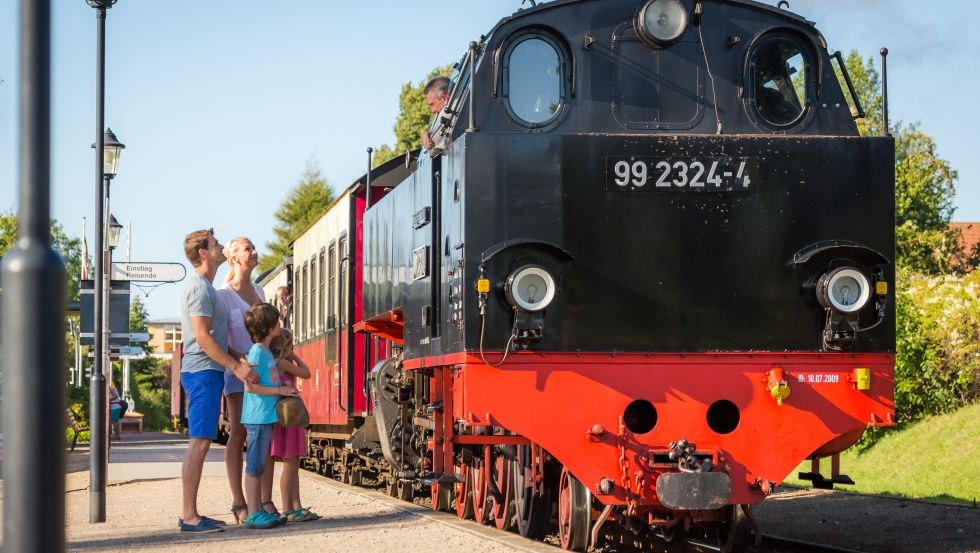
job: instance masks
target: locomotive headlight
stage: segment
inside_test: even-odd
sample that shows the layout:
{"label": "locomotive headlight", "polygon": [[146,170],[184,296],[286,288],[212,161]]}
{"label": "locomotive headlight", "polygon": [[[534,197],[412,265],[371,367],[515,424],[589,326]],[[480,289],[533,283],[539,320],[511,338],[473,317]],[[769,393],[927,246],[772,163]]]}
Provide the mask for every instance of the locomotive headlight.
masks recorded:
{"label": "locomotive headlight", "polygon": [[688,23],[688,13],[679,0],[651,0],[640,11],[636,19],[637,32],[643,38],[655,46],[663,46],[678,39],[684,32]]}
{"label": "locomotive headlight", "polygon": [[526,265],[516,270],[508,277],[504,286],[504,291],[508,301],[511,305],[529,312],[535,312],[545,309],[554,298],[556,287],[553,277],[542,267],[535,265]]}
{"label": "locomotive headlight", "polygon": [[868,304],[871,293],[871,288],[868,278],[860,271],[852,267],[839,267],[824,274],[816,282],[816,292],[818,301],[824,308],[831,308],[843,313],[853,313],[858,311]]}

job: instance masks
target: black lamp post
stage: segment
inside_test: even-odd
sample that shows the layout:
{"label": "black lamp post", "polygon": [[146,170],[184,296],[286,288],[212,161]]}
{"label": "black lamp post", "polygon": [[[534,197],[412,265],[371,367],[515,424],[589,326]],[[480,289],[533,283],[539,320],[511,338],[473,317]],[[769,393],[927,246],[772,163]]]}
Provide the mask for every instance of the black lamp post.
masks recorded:
{"label": "black lamp post", "polygon": [[64,327],[66,274],[64,264],[51,245],[50,233],[51,53],[51,2],[47,0],[21,0],[19,11],[19,184],[20,219],[17,239],[3,260],[3,304],[0,312],[2,337],[4,450],[3,470],[3,546],[6,551],[65,551],[64,515],[65,417],[65,388],[59,385],[64,373]]}
{"label": "black lamp post", "polygon": [[121,152],[125,147],[109,127],[100,136],[101,150],[98,143],[91,146],[98,150],[97,158],[101,158],[100,171],[100,184],[96,215],[100,224],[95,248],[101,259],[95,265],[94,286],[95,322],[93,330],[94,352],[93,368],[90,379],[90,523],[105,522],[105,491],[107,476],[109,429],[108,392],[109,382],[105,376],[111,375],[109,308],[111,289],[110,283],[112,250],[117,246],[122,227],[109,212],[111,181],[117,174]]}
{"label": "black lamp post", "polygon": [[[97,141],[93,146],[96,151],[96,210],[94,220],[99,222],[99,230],[96,234],[95,249],[100,259],[95,264],[94,287],[94,317],[93,321],[94,363],[90,379],[90,484],[89,505],[90,523],[105,522],[106,499],[105,495],[108,451],[108,426],[107,383],[101,365],[104,353],[104,346],[101,326],[105,310],[103,276],[109,269],[104,243],[105,223],[103,207],[108,190],[108,184],[117,169],[119,148],[109,151],[110,143],[119,143],[108,129],[103,134],[105,93],[105,25],[106,11],[114,5],[117,0],[85,0],[97,13],[97,63],[96,120]],[[110,161],[111,174],[105,171],[105,161]],[[103,192],[103,180],[106,184]]]}

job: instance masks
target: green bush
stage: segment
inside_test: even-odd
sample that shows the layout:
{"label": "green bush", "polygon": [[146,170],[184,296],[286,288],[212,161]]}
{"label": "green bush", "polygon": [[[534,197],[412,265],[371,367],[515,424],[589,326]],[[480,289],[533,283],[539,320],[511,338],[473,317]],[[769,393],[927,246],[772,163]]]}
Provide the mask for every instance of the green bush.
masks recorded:
{"label": "green bush", "polygon": [[169,363],[153,358],[148,358],[131,363],[131,373],[132,379],[131,390],[137,411],[144,415],[143,424],[144,430],[158,431],[170,429],[170,399],[169,376]]}
{"label": "green bush", "polygon": [[980,373],[980,271],[961,276],[928,276],[900,271],[897,277],[897,306],[895,392],[897,419],[900,424],[919,420],[927,416],[949,412],[978,398],[977,378]]}

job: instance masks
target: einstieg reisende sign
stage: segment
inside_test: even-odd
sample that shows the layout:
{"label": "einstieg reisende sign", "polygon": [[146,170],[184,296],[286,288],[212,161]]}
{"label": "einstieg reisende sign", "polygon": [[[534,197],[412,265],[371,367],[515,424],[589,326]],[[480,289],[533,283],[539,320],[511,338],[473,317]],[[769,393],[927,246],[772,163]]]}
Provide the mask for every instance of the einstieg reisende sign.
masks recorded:
{"label": "einstieg reisende sign", "polygon": [[130,262],[112,263],[112,270],[111,279],[123,281],[168,282],[176,282],[182,280],[186,274],[186,269],[181,263]]}

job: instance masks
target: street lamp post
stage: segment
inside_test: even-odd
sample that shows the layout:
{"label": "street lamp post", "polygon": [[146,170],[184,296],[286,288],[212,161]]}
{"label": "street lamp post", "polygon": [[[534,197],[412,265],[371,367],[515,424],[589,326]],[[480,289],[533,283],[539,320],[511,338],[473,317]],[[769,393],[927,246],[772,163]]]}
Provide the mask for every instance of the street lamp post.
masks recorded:
{"label": "street lamp post", "polygon": [[111,361],[111,332],[110,315],[112,303],[111,267],[113,253],[119,243],[122,226],[109,211],[109,179],[106,183],[106,211],[109,220],[106,226],[106,242],[108,262],[107,268],[103,273],[104,302],[103,319],[100,323],[102,327],[103,347],[103,355],[102,362],[107,386],[113,386],[113,373]]}
{"label": "street lamp post", "polygon": [[111,249],[117,245],[121,226],[117,223],[112,243],[113,220],[109,212],[110,184],[117,173],[121,152],[125,147],[108,127],[101,133],[104,120],[102,106],[104,102],[104,22],[105,10],[113,4],[115,0],[96,1],[88,0],[99,12],[99,104],[97,109],[100,131],[95,144],[99,182],[95,218],[100,224],[96,237],[96,251],[100,261],[95,264],[94,286],[95,312],[93,331],[94,351],[93,368],[90,378],[90,523],[105,522],[109,427],[108,429],[108,383],[106,376],[111,370],[109,355],[108,306],[109,280],[111,272]]}
{"label": "street lamp post", "polygon": [[[96,233],[95,250],[100,259],[95,263],[94,288],[94,323],[93,327],[94,357],[90,380],[90,502],[89,513],[90,523],[104,522],[106,505],[105,490],[106,486],[108,431],[107,425],[108,413],[106,380],[101,368],[96,365],[102,361],[103,347],[101,324],[104,308],[102,275],[106,268],[106,260],[103,241],[105,230],[103,206],[103,179],[110,180],[105,175],[104,164],[110,152],[105,151],[106,141],[103,134],[105,94],[105,25],[106,11],[114,5],[117,0],[85,0],[97,13],[96,137],[96,210],[95,219],[100,226]],[[113,169],[118,160],[116,154]]]}

